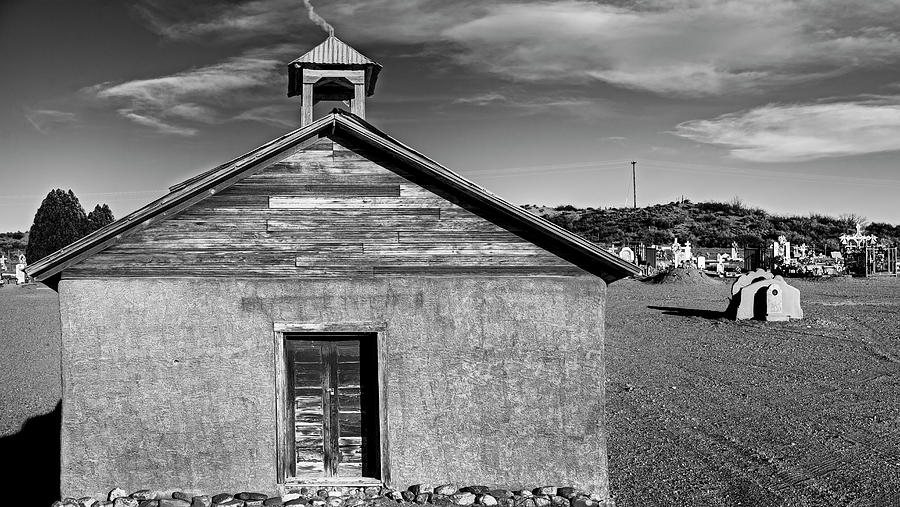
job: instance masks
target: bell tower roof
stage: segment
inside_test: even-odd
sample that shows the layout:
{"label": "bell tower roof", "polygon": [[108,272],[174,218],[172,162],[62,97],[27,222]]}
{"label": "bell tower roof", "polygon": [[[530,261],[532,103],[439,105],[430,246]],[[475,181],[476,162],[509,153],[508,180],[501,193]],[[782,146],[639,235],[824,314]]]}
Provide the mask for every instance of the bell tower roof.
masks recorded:
{"label": "bell tower roof", "polygon": [[335,36],[331,34],[327,39],[303,55],[288,64],[289,89],[288,97],[301,95],[304,70],[364,70],[366,96],[373,95],[378,75],[382,68],[381,65],[365,56]]}

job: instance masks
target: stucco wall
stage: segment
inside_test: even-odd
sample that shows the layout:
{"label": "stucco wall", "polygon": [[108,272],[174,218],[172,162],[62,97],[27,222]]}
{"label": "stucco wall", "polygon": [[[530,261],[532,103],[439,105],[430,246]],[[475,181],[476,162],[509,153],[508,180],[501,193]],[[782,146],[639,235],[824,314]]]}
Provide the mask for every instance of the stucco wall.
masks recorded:
{"label": "stucco wall", "polygon": [[276,490],[276,438],[273,322],[384,322],[390,459],[393,483],[402,486],[426,481],[505,486],[574,485],[604,494],[608,491],[604,415],[603,323],[605,284],[595,276],[502,278],[444,277],[315,282],[275,280],[166,279],[63,280],[59,285],[63,342],[62,494],[66,495],[105,494],[110,488],[181,488],[189,491]]}

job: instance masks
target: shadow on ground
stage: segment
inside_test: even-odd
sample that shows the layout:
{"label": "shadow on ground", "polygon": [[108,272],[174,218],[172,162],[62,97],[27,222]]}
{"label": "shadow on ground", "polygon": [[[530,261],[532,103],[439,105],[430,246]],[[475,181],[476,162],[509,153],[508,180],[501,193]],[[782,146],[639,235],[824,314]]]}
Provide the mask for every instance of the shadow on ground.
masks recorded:
{"label": "shadow on ground", "polygon": [[49,413],[33,417],[26,421],[19,432],[0,438],[0,456],[4,457],[6,472],[0,475],[0,491],[27,491],[31,505],[49,505],[60,498],[60,449],[61,403],[57,403],[55,409]]}
{"label": "shadow on ground", "polygon": [[648,306],[647,308],[660,311],[665,315],[672,315],[686,317],[699,317],[713,320],[726,318],[726,311],[720,311],[674,307],[654,306]]}

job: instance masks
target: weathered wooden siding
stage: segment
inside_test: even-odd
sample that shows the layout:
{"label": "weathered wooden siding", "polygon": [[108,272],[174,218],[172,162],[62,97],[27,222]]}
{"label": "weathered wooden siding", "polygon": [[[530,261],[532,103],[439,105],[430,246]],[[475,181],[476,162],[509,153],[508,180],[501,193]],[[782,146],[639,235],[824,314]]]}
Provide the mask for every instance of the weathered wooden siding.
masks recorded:
{"label": "weathered wooden siding", "polygon": [[476,209],[467,209],[333,141],[325,139],[310,148],[289,157],[178,214],[120,240],[117,244],[64,271],[64,278],[167,276],[248,277],[363,278],[417,274],[558,275],[579,275],[585,271],[478,215]]}

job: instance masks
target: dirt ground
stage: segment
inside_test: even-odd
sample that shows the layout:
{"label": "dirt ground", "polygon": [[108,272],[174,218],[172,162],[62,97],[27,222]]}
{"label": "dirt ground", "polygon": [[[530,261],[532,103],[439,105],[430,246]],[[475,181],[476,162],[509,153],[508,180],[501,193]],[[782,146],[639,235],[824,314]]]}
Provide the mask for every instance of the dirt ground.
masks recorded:
{"label": "dirt ground", "polygon": [[819,505],[900,506],[900,279],[867,280],[846,278],[816,282],[789,281],[800,290],[805,319],[782,323],[725,320],[720,313],[727,306],[730,284],[692,286],[647,284],[629,279],[610,285],[607,315],[607,351],[609,448],[612,491],[619,506]]}
{"label": "dirt ground", "polygon": [[[619,507],[643,506],[808,505],[900,506],[900,280],[843,279],[819,282],[791,282],[800,289],[806,319],[784,323],[736,322],[723,319],[730,285],[666,285],[624,280],[610,286],[607,316],[607,353],[609,446],[612,490]],[[31,455],[39,474],[25,469],[20,476],[46,486],[58,471],[58,448],[59,408],[59,327],[57,293],[43,287],[0,289],[0,456]],[[22,480],[6,477],[9,488],[23,488]]]}
{"label": "dirt ground", "polygon": [[60,399],[61,393],[59,353],[60,326],[57,293],[42,285],[31,285],[20,287],[13,284],[0,287],[0,436],[16,433],[28,418],[52,411]]}

